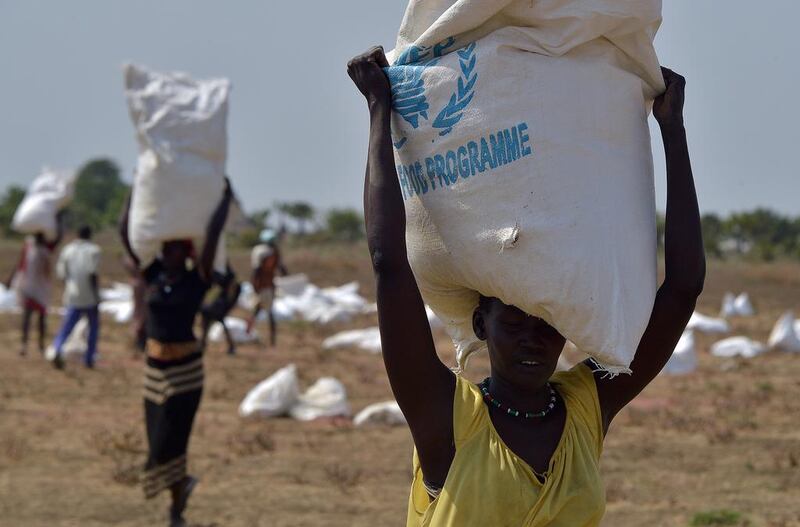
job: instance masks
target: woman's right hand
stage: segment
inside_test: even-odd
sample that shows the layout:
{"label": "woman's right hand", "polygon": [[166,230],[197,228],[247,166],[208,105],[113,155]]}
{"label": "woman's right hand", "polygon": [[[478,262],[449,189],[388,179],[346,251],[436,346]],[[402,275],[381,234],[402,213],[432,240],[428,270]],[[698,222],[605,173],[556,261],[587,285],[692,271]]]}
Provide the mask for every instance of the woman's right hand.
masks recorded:
{"label": "woman's right hand", "polygon": [[389,104],[391,100],[391,86],[382,68],[389,66],[382,47],[376,46],[366,52],[351,59],[348,63],[347,68],[348,74],[371,106],[375,104]]}

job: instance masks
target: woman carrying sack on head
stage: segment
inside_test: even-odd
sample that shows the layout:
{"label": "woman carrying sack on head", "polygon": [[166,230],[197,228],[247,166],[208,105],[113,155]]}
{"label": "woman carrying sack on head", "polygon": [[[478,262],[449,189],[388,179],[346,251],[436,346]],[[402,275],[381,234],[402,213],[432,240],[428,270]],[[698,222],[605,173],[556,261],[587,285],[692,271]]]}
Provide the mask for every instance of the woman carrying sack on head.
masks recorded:
{"label": "woman carrying sack on head", "polygon": [[[208,224],[203,249],[198,259],[193,253],[192,242],[185,240],[171,240],[163,243],[160,256],[142,272],[147,285],[145,295],[147,343],[144,388],[144,403],[149,452],[143,481],[145,497],[152,498],[167,488],[171,491],[170,526],[185,525],[182,514],[197,480],[186,473],[186,453],[193,422],[201,398],[204,378],[201,348],[193,332],[194,321],[211,282],[215,253],[227,216],[232,194],[227,177],[224,195]],[[131,258],[139,265],[138,259],[131,246],[128,236],[129,197],[121,220],[120,231],[123,243]]]}
{"label": "woman carrying sack on head", "polygon": [[437,356],[423,301],[407,258],[404,203],[397,175],[390,132],[391,88],[382,69],[388,65],[382,49],[375,48],[349,62],[348,73],[367,100],[371,124],[365,184],[365,215],[369,247],[376,278],[379,321],[384,361],[394,395],[408,422],[415,443],[413,484],[408,504],[408,527],[520,526],[581,527],[598,526],[605,510],[605,497],[598,466],[604,437],[614,416],[656,376],[668,360],[691,315],[704,282],[705,262],[697,203],[683,122],[684,78],[663,68],[667,89],[654,103],[653,113],[661,128],[667,159],[666,276],[658,292],[648,325],[631,366],[632,374],[610,378],[594,372],[592,362],[578,364],[569,371],[553,374],[566,339],[547,323],[495,298],[482,298],[472,318],[475,335],[487,343],[492,375],[477,386],[448,369]]}
{"label": "woman carrying sack on head", "polygon": [[48,241],[44,233],[40,232],[26,238],[17,266],[13,269],[5,284],[7,289],[12,287],[16,290],[23,313],[20,355],[25,356],[27,352],[30,328],[30,323],[34,313],[38,313],[38,345],[40,353],[44,355],[47,336],[47,320],[48,308],[52,294],[54,251],[61,242],[64,234],[64,210],[57,212],[56,219],[56,238],[52,241]]}

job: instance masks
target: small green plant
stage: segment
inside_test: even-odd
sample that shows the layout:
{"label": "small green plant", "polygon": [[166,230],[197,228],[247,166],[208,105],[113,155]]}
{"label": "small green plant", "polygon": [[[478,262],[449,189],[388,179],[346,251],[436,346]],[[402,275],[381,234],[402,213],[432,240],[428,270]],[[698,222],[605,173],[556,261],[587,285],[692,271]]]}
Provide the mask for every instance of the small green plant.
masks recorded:
{"label": "small green plant", "polygon": [[741,520],[741,514],[737,512],[724,509],[707,511],[697,513],[692,517],[691,526],[708,526],[731,525],[738,525]]}

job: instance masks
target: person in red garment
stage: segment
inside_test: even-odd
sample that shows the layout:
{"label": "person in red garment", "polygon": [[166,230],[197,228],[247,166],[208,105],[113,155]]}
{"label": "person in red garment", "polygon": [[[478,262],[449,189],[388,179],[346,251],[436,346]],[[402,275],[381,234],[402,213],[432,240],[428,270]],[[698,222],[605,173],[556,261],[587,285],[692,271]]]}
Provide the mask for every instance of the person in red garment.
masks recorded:
{"label": "person in red garment", "polygon": [[704,283],[705,261],[696,196],[683,121],[684,79],[670,70],[662,69],[667,89],[654,103],[653,113],[661,128],[667,160],[667,199],[665,249],[665,278],[658,291],[651,316],[631,366],[632,374],[610,378],[595,369],[590,361],[554,375],[566,339],[547,323],[495,298],[482,297],[473,317],[474,334],[487,343],[492,374],[477,386],[449,369],[437,356],[425,307],[407,257],[404,202],[395,167],[390,129],[391,88],[382,68],[389,66],[381,48],[375,48],[349,62],[348,73],[367,101],[371,123],[364,193],[364,206],[369,249],[377,284],[377,302],[383,357],[393,393],[408,422],[415,446],[414,475],[407,516],[407,527],[525,526],[530,527],[593,527],[599,525],[605,511],[605,497],[598,464],[604,437],[614,416],[650,383],[666,364],[691,315]]}
{"label": "person in red garment", "polygon": [[26,356],[28,348],[30,324],[34,313],[38,314],[38,346],[40,353],[44,354],[47,337],[47,322],[48,308],[52,294],[54,255],[55,250],[63,238],[64,232],[64,212],[60,211],[56,216],[57,232],[54,240],[48,241],[44,233],[40,232],[26,238],[17,265],[12,271],[5,284],[7,288],[15,288],[23,312],[20,355]]}

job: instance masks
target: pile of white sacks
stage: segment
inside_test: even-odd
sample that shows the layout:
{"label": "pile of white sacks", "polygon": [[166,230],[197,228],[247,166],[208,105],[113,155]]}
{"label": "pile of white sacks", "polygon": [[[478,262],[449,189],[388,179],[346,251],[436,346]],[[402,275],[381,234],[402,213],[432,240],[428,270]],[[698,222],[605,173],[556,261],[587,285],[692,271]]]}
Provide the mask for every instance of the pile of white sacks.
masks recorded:
{"label": "pile of white sacks", "polygon": [[[347,322],[357,315],[374,312],[376,308],[358,293],[359,285],[356,281],[338,287],[320,288],[310,282],[304,273],[285,277],[276,278],[276,298],[273,305],[273,312],[277,321],[299,320],[323,325],[335,322]],[[133,299],[131,286],[123,283],[114,283],[111,288],[102,289],[100,310],[114,318],[117,323],[128,323],[133,317]],[[246,320],[230,316],[224,320],[235,342],[244,343],[257,341],[257,333],[248,332]],[[244,282],[238,305],[247,310],[252,310],[258,300],[251,284]],[[16,298],[12,292],[6,292],[0,285],[0,311],[7,309],[16,309]],[[210,328],[209,339],[214,342],[223,341],[225,337],[221,325],[216,324]],[[262,311],[261,320],[266,319],[266,313]]]}
{"label": "pile of white sacks", "polygon": [[[299,421],[309,421],[322,418],[341,417],[350,418],[351,410],[344,385],[337,379],[330,377],[321,377],[304,392],[300,392],[296,365],[289,364],[276,372],[249,391],[239,406],[239,415],[246,418],[268,418],[288,416]],[[405,420],[396,402],[389,401],[368,406],[352,419],[357,426],[372,424],[397,425],[405,424]]]}
{"label": "pile of white sacks", "polygon": [[[693,314],[669,361],[662,373],[676,375],[691,373],[696,369],[697,363],[695,340],[695,332],[716,335],[727,335],[731,330],[728,318],[753,316],[755,311],[747,293],[738,294],[725,293],[719,318],[710,317],[697,312]],[[768,351],[778,351],[794,353],[800,353],[800,321],[796,320],[792,312],[786,312],[779,319],[774,326],[766,344],[756,341],[745,336],[731,336],[715,342],[710,349],[711,354],[717,357],[726,358],[736,357],[751,358]]]}

